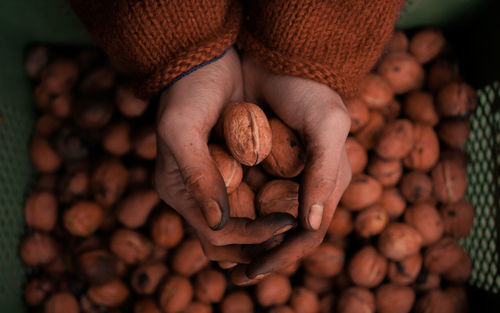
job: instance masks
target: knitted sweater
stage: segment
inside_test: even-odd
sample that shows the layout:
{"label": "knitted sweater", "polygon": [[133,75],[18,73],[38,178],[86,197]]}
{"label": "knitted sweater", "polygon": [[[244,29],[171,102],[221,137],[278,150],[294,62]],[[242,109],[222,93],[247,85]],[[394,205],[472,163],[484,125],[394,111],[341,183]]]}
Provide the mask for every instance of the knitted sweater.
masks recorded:
{"label": "knitted sweater", "polygon": [[77,15],[97,44],[103,48],[116,66],[135,79],[137,94],[146,98],[154,95],[183,74],[220,56],[238,39],[239,46],[270,70],[279,73],[309,78],[328,85],[344,96],[352,95],[358,80],[373,66],[393,31],[394,23],[404,0],[251,0],[245,1],[231,0],[70,0]]}

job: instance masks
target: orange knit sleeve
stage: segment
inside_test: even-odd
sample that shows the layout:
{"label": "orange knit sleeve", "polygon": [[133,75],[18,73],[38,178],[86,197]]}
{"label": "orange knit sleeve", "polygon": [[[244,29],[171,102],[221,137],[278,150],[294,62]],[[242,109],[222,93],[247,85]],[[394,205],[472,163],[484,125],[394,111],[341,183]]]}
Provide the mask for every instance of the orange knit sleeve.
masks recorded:
{"label": "orange knit sleeve", "polygon": [[251,0],[247,0],[245,4],[245,18],[239,41],[240,46],[268,69],[278,73],[309,78],[328,85],[344,96],[351,96],[359,79],[370,70],[382,52],[383,47],[392,34],[398,13],[402,7],[404,0]]}
{"label": "orange knit sleeve", "polygon": [[201,64],[222,55],[235,41],[240,28],[241,14],[241,5],[239,0],[176,0],[71,0],[71,4],[78,17],[98,45],[102,47],[116,66],[129,75],[137,82],[137,95],[147,98],[154,95],[180,75]]}

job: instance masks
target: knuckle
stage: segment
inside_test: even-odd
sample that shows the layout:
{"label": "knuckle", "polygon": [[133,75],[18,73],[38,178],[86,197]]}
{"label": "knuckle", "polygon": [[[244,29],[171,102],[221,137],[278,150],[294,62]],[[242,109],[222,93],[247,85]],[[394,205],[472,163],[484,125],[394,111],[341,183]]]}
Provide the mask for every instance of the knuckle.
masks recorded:
{"label": "knuckle", "polygon": [[215,234],[215,232],[211,231],[207,236],[208,241],[213,245],[216,246],[223,246],[227,244],[227,239],[226,241],[225,236],[222,236],[218,234]]}

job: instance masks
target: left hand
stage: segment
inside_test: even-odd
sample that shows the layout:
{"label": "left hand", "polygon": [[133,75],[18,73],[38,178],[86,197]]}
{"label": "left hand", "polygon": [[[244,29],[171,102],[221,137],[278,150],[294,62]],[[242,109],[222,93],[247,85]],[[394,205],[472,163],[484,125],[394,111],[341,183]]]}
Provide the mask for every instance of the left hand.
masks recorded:
{"label": "left hand", "polygon": [[248,265],[240,265],[233,271],[232,278],[236,284],[246,284],[292,264],[303,257],[322,242],[340,199],[351,179],[351,170],[345,149],[345,143],[350,127],[350,117],[340,96],[328,86],[312,80],[273,73],[248,56],[244,56],[242,62],[245,99],[255,103],[266,103],[279,118],[301,136],[306,148],[306,163],[299,191],[299,218],[302,228],[287,237],[282,244],[260,256]]}

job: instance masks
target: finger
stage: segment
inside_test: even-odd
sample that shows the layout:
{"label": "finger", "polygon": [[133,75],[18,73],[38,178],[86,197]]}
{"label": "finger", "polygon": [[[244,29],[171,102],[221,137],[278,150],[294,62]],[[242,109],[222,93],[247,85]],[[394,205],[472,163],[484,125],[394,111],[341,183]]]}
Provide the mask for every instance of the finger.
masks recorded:
{"label": "finger", "polygon": [[232,283],[237,286],[248,286],[253,285],[257,283],[263,278],[268,275],[265,275],[258,278],[254,278],[252,279],[248,277],[246,273],[248,268],[248,266],[244,264],[239,264],[230,270],[229,275],[229,277]]}
{"label": "finger", "polygon": [[253,220],[241,218],[231,218],[223,229],[209,233],[207,236],[212,243],[217,246],[223,246],[231,244],[246,244],[251,245],[263,243],[278,235],[285,233],[296,226],[296,222],[292,215],[284,213],[275,213]]}
{"label": "finger", "polygon": [[242,263],[247,264],[252,260],[247,252],[247,247],[240,245],[214,246],[205,239],[200,239],[203,237],[199,236],[202,247],[206,257],[212,261],[216,261],[228,263],[233,267],[232,264],[237,265],[235,264]]}
{"label": "finger", "polygon": [[177,163],[187,191],[197,202],[203,213],[208,226],[213,229],[219,229],[223,227],[229,218],[229,205],[226,188],[222,177],[210,155],[207,143],[207,135],[194,128],[190,121],[186,121],[183,127],[171,127],[166,140],[166,145]]}
{"label": "finger", "polygon": [[[248,265],[246,274],[251,280],[261,275],[271,273],[288,266],[302,258],[310,251],[319,245],[322,241],[328,227],[328,223],[323,223],[320,229],[314,232],[306,231],[300,231],[291,235],[279,246],[263,255],[259,256],[255,261]],[[351,174],[349,164],[346,156],[342,158],[340,176],[339,181],[326,203],[325,210],[325,220],[331,220],[342,194],[345,190],[351,179]]]}
{"label": "finger", "polygon": [[233,262],[223,261],[219,261],[218,264],[221,269],[229,269],[233,268],[238,265],[237,263]]}
{"label": "finger", "polygon": [[314,116],[305,122],[304,134],[305,142],[307,142],[307,156],[306,165],[299,192],[299,218],[304,228],[310,230],[317,230],[322,226],[325,203],[334,189],[338,180],[339,168],[350,123],[348,114],[338,106],[333,108],[324,109],[321,117]]}

